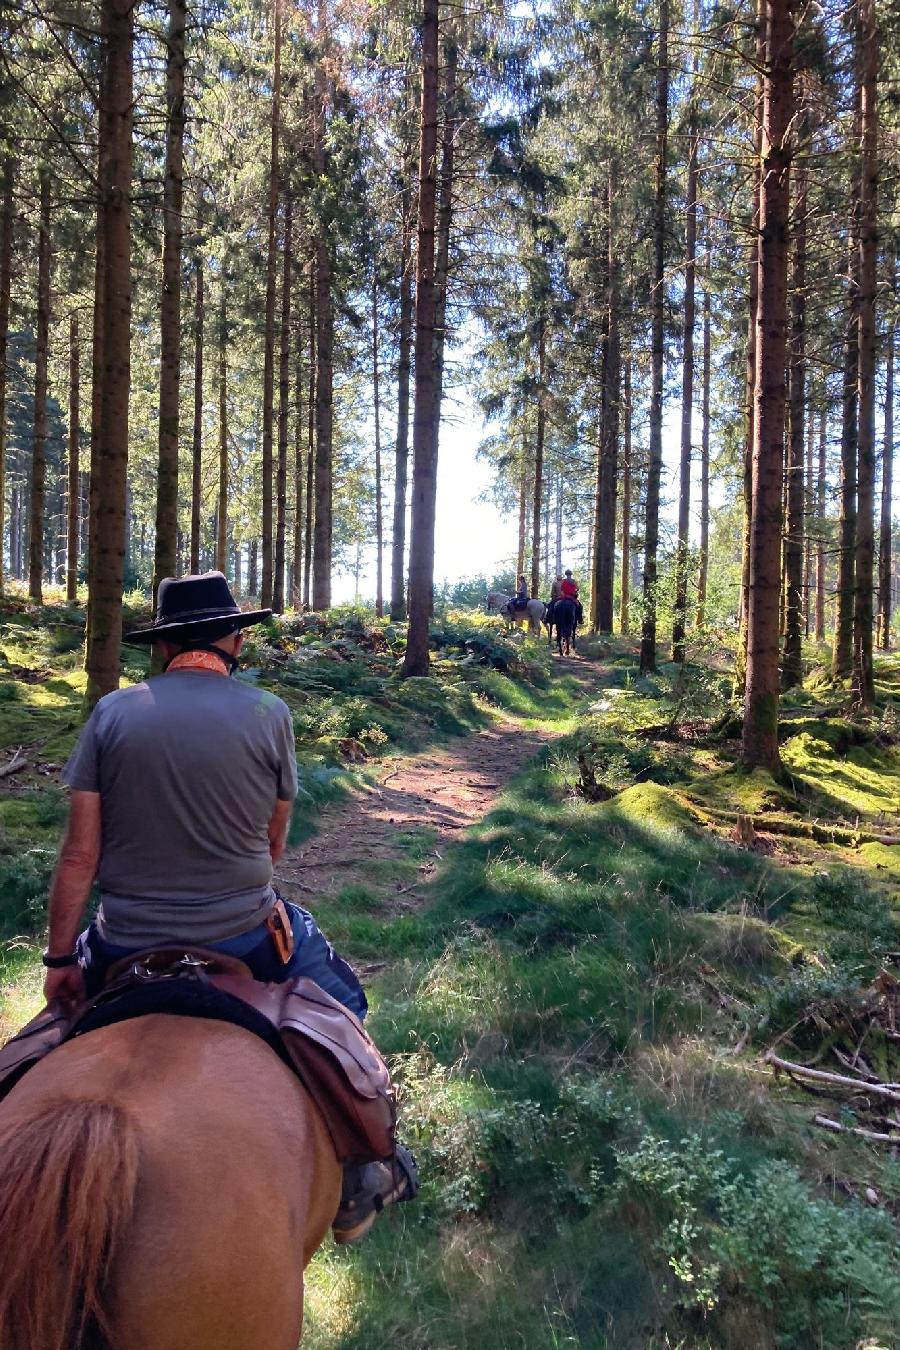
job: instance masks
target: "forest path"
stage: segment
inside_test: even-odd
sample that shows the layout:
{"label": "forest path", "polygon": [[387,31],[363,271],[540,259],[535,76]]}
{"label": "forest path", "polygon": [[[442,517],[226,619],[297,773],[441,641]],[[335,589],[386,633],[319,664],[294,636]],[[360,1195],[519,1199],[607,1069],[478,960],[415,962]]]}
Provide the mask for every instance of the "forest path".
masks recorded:
{"label": "forest path", "polygon": [[[276,868],[276,882],[287,898],[315,909],[315,898],[333,897],[346,887],[358,885],[373,893],[395,913],[418,909],[425,901],[424,890],[443,858],[443,848],[490,811],[511,778],[543,747],[570,730],[571,721],[548,727],[524,727],[518,719],[504,717],[485,729],[414,754],[391,757],[379,766],[376,781],[324,807],[316,822],[317,832],[299,845],[289,848]],[[561,671],[575,676],[587,697],[600,686],[601,666],[578,658],[561,666]],[[411,856],[417,863],[411,876]]]}

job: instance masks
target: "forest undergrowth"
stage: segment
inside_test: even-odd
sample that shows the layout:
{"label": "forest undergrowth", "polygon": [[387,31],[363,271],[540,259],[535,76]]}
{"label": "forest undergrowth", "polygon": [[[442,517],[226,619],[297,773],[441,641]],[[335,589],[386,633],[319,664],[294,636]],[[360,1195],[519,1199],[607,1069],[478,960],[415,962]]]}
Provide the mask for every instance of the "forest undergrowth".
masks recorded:
{"label": "forest undergrowth", "polygon": [[[563,733],[507,787],[495,810],[445,852],[414,921],[359,885],[329,901],[320,918],[351,959],[371,960],[374,915],[387,959],[369,983],[372,1032],[392,1061],[401,1090],[403,1131],[421,1161],[421,1200],[388,1215],[358,1250],[322,1249],[309,1272],[305,1345],[314,1350],[531,1350],[674,1347],[893,1347],[900,1337],[900,1282],[896,1263],[900,1176],[896,1148],[852,1131],[900,1135],[898,1105],[871,1088],[900,1081],[900,848],[891,842],[900,812],[900,660],[880,663],[876,715],[856,719],[845,691],[814,675],[784,702],[781,778],[737,770],[728,642],[695,647],[689,666],[641,678],[631,644],[589,640],[577,665],[551,661],[542,645],[503,636],[476,614],[449,615],[434,624],[435,668],[429,680],[398,680],[402,631],[351,611],[279,621],[256,631],[243,677],[267,684],[292,706],[302,794],[295,837],[315,827],[316,808],[369,775],[378,758],[486,727],[499,714]],[[58,605],[38,618],[13,595],[0,612],[0,769],[25,761],[0,781],[0,914],[5,942],[6,1030],[37,1007],[46,887],[65,810],[57,775],[81,720],[81,611]],[[782,1060],[854,1080],[851,1089],[821,1082],[814,1097],[795,1072],[775,1078],[771,1050]],[[136,649],[125,678],[146,673]]]}
{"label": "forest undergrowth", "polygon": [[[557,742],[510,786],[497,808],[448,854],[404,958],[392,960],[373,990],[372,1031],[392,1060],[402,1087],[404,1131],[419,1155],[424,1181],[420,1204],[392,1215],[359,1252],[321,1251],[311,1272],[304,1344],[318,1349],[544,1347],[889,1347],[900,1336],[900,1283],[896,1263],[900,1176],[895,1149],[849,1132],[867,1128],[900,1135],[899,1113],[867,1090],[867,1082],[900,1080],[897,847],[872,841],[896,829],[900,792],[896,712],[900,662],[880,665],[878,714],[865,722],[845,714],[846,691],[817,685],[786,700],[782,780],[738,772],[729,735],[730,653],[710,646],[682,676],[673,666],[641,680],[631,648],[601,642],[602,686]],[[777,1079],[763,1057],[773,1046],[783,1058],[856,1078],[856,1086],[815,1097],[788,1076]]]}

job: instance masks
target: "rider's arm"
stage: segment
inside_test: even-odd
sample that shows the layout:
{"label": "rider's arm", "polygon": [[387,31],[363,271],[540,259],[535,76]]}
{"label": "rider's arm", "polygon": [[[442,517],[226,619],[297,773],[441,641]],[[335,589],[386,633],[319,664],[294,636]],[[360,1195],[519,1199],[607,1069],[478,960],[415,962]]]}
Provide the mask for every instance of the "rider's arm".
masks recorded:
{"label": "rider's arm", "polygon": [[69,818],[49,896],[49,927],[48,950],[51,955],[64,955],[72,952],[81,926],[91,887],[99,864],[101,848],[101,798],[99,792],[75,790],[71,793]]}
{"label": "rider's arm", "polygon": [[268,825],[268,834],[270,853],[273,863],[277,863],[283,854],[285,849],[293,802],[279,799],[276,802],[274,811]]}

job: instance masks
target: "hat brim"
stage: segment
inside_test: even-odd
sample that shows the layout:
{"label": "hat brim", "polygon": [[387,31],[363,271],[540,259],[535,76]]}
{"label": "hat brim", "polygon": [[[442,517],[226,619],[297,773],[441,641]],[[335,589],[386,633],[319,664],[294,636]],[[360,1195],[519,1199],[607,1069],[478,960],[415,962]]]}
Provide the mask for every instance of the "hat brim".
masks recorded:
{"label": "hat brim", "polygon": [[194,619],[151,626],[150,628],[131,631],[123,635],[123,642],[131,644],[150,644],[157,640],[176,639],[187,630],[195,631],[221,624],[225,621],[232,622],[240,629],[263,621],[273,615],[272,608],[254,611],[244,611],[234,614],[222,614],[205,619]]}

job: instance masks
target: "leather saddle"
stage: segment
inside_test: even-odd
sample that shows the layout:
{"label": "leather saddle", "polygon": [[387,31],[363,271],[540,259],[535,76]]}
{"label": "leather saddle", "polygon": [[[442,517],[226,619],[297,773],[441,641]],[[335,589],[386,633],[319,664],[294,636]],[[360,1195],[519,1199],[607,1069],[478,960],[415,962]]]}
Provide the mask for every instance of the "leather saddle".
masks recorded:
{"label": "leather saddle", "polygon": [[145,950],[111,967],[103,992],[77,1007],[51,1002],[0,1050],[0,1101],[25,1072],[59,1044],[119,1021],[154,1013],[210,1018],[238,1025],[258,1035],[292,1068],[319,1108],[340,1161],[361,1163],[388,1158],[393,1155],[397,1105],[387,1065],[356,1016],[305,976],[279,984],[254,981],[247,966],[238,959],[203,949],[180,946]]}

